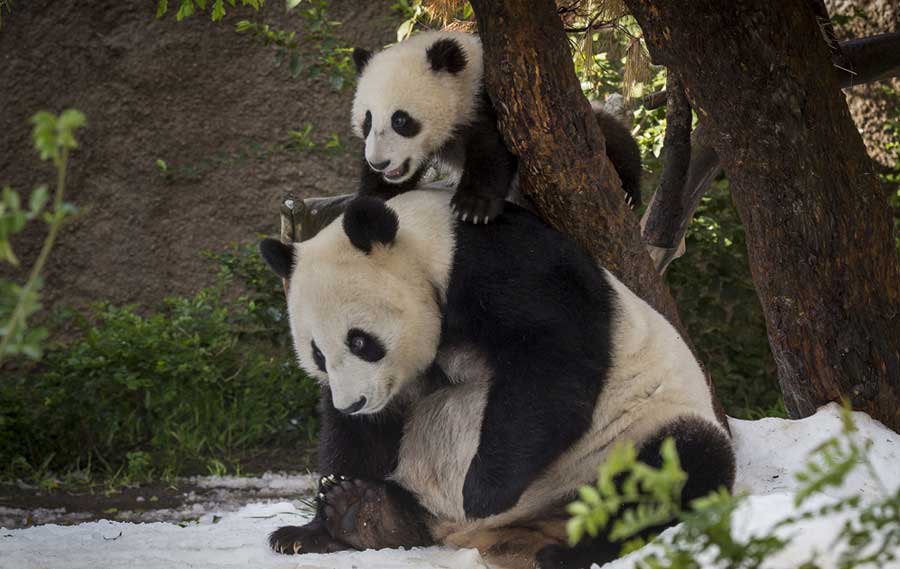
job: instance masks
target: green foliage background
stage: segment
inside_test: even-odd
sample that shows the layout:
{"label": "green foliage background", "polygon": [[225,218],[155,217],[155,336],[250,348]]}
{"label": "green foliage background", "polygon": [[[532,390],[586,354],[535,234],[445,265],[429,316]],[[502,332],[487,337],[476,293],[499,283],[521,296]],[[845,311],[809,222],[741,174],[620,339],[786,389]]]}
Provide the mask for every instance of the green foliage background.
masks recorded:
{"label": "green foliage background", "polygon": [[86,483],[108,481],[131,482],[191,473],[239,471],[242,457],[260,448],[281,448],[297,453],[313,441],[318,427],[314,409],[319,388],[294,364],[280,282],[260,261],[253,246],[248,245],[210,256],[221,267],[217,285],[191,296],[170,298],[159,308],[145,315],[134,306],[118,307],[100,303],[87,315],[73,314],[57,318],[57,326],[65,324],[77,339],[49,347],[42,361],[5,370],[0,380],[0,480],[31,479],[51,487],[61,482]]}

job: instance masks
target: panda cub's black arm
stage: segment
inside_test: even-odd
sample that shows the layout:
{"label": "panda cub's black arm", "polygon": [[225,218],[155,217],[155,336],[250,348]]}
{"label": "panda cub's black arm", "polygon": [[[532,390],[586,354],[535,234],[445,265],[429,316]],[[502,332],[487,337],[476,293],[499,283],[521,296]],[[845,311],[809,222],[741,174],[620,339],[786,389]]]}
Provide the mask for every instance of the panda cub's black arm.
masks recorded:
{"label": "panda cub's black arm", "polygon": [[487,223],[502,213],[517,166],[516,157],[507,149],[497,128],[496,117],[489,99],[482,95],[481,110],[476,121],[472,124],[461,129],[460,133],[465,149],[465,161],[463,171],[452,204],[459,218],[470,223]]}

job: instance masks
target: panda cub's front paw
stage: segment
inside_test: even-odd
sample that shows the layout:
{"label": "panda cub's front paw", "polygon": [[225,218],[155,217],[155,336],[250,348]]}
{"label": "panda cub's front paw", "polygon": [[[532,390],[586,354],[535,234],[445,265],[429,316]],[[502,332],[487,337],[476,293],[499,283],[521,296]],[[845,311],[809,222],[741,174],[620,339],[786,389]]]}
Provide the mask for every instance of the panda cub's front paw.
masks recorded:
{"label": "panda cub's front paw", "polygon": [[505,200],[491,197],[486,197],[475,194],[457,192],[453,197],[451,201],[451,206],[457,217],[460,221],[476,224],[482,223],[486,224],[492,221],[503,212]]}

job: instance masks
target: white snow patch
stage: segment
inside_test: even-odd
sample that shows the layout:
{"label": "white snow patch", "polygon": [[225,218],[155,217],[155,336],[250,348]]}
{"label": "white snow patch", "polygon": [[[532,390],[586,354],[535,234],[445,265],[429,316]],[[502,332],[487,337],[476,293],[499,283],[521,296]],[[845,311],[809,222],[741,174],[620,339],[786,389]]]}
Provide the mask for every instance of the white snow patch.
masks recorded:
{"label": "white snow patch", "polygon": [[[205,569],[326,569],[483,569],[487,567],[476,551],[439,548],[345,552],[327,555],[281,556],[268,551],[266,536],[278,526],[303,524],[310,515],[289,502],[250,503],[237,511],[202,514],[198,523],[182,527],[169,523],[131,523],[103,521],[70,526],[46,525],[18,530],[0,530],[0,569],[178,569],[182,568]],[[797,421],[778,419],[747,421],[731,419],[738,459],[738,478],[735,491],[752,494],[735,516],[735,528],[742,537],[766,531],[781,519],[794,513],[792,492],[797,488],[793,473],[802,468],[807,453],[824,440],[840,432],[840,407],[829,404],[812,417]],[[792,544],[765,567],[769,569],[790,569],[809,559],[814,551],[822,552],[821,568],[835,567],[836,553],[830,547],[845,518],[834,516],[807,521],[791,530]],[[892,492],[900,483],[900,436],[864,414],[853,413],[860,437],[872,440],[870,457],[881,480]],[[263,494],[269,489],[307,493],[315,486],[316,476],[272,474],[258,479],[228,478],[204,478],[193,481],[199,486],[255,490]],[[844,487],[809,501],[813,508],[843,496],[860,494],[865,501],[881,497],[879,486],[866,469],[858,468]],[[631,569],[644,550],[607,565],[606,569]],[[900,569],[900,561],[888,567]]]}
{"label": "white snow patch", "polygon": [[194,477],[188,480],[202,488],[221,488],[259,491],[260,495],[283,495],[287,493],[306,494],[312,493],[317,487],[319,476],[311,474],[303,475],[289,474],[283,473],[266,473],[259,477],[215,476]]}

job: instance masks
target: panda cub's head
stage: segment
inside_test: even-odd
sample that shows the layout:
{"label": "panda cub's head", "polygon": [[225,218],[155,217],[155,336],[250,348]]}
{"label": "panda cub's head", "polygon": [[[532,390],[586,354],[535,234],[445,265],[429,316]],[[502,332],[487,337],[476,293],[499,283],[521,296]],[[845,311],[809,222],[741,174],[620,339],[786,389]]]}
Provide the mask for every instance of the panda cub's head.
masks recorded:
{"label": "panda cub's head", "polygon": [[424,32],[375,54],[358,48],[353,51],[353,58],[359,74],[352,112],[352,125],[355,133],[365,141],[365,156],[370,168],[379,172],[386,182],[400,184],[428,166],[429,160],[444,144],[454,137],[458,128],[467,124],[475,116],[482,77],[482,47],[476,35],[459,32]]}
{"label": "panda cub's head", "polygon": [[[432,257],[450,256],[449,249],[437,254],[413,221],[407,229],[399,227],[398,214],[379,199],[358,196],[347,208],[345,214],[308,241],[287,246],[274,239],[266,239],[260,245],[261,255],[274,272],[289,280],[288,309],[295,350],[301,365],[309,374],[330,387],[335,408],[347,414],[368,414],[380,412],[431,365],[435,358],[440,334],[441,317],[433,283],[447,278],[441,267],[435,273]],[[440,212],[449,219],[446,208]]]}

